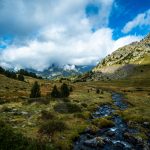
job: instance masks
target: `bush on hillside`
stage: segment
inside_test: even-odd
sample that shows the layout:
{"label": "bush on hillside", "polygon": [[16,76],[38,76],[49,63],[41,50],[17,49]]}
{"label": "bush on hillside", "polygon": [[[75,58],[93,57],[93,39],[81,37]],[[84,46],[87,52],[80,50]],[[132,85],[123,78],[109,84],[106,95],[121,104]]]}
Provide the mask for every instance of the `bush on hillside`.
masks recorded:
{"label": "bush on hillside", "polygon": [[97,87],[96,92],[97,95],[98,93],[99,95],[100,91]]}
{"label": "bush on hillside", "polygon": [[0,74],[4,74],[5,72],[5,68],[4,70],[1,66],[0,69]]}
{"label": "bush on hillside", "polygon": [[56,85],[53,87],[53,89],[51,93],[51,97],[55,98],[59,98],[61,95]]}
{"label": "bush on hillside", "polygon": [[70,90],[67,84],[63,83],[61,86],[61,97],[68,97],[70,94]]}
{"label": "bush on hillside", "polygon": [[23,81],[24,81],[24,76],[21,74],[18,75],[18,80]]}
{"label": "bush on hillside", "polygon": [[61,103],[57,104],[54,106],[54,110],[60,113],[72,113],[81,112],[81,109],[79,105],[71,103],[72,102],[64,102],[66,103]]}
{"label": "bush on hillside", "polygon": [[52,135],[56,132],[60,132],[66,129],[67,129],[67,127],[65,123],[63,121],[59,120],[49,120],[48,122],[44,122],[41,126],[39,130],[39,132],[44,134],[51,135]]}
{"label": "bush on hillside", "polygon": [[39,142],[35,140],[33,140],[29,138],[24,137],[22,134],[16,131],[16,132],[13,131],[15,130],[4,122],[5,121],[0,120],[0,150],[22,150],[27,149],[29,150],[34,149],[39,150],[37,149],[41,150],[39,149],[45,149],[49,147],[50,148],[49,146],[41,142]]}
{"label": "bush on hillside", "polygon": [[31,90],[30,98],[37,98],[41,96],[40,87],[37,81],[36,81],[33,86]]}
{"label": "bush on hillside", "polygon": [[45,111],[47,110],[42,110],[41,113],[41,118],[44,120],[54,119],[55,117],[55,115],[51,112]]}

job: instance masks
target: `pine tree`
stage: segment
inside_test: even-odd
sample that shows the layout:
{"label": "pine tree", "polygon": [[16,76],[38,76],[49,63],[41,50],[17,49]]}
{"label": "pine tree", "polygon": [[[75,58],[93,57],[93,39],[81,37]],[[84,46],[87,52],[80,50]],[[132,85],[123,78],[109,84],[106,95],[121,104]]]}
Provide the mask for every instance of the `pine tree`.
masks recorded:
{"label": "pine tree", "polygon": [[30,98],[36,98],[41,96],[40,87],[37,81],[36,81],[33,86],[31,90]]}
{"label": "pine tree", "polygon": [[52,93],[51,91],[51,96],[55,98],[59,98],[60,96],[60,92],[58,90],[56,84],[53,88]]}
{"label": "pine tree", "polygon": [[5,73],[5,69],[1,67],[0,68],[0,74],[4,74]]}
{"label": "pine tree", "polygon": [[96,92],[98,95],[100,92],[100,91],[97,87]]}
{"label": "pine tree", "polygon": [[61,87],[61,96],[64,97],[68,97],[70,93],[70,89],[69,89],[67,84],[63,83]]}
{"label": "pine tree", "polygon": [[70,90],[70,92],[73,92],[73,89],[71,85]]}
{"label": "pine tree", "polygon": [[18,80],[23,81],[24,81],[24,76],[21,74],[18,75]]}

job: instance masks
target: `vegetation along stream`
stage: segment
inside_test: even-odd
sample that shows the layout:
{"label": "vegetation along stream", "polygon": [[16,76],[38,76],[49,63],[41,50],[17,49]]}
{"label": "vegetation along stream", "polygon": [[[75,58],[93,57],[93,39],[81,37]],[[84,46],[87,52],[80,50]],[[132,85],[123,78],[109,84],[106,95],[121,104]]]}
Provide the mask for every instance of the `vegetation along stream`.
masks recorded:
{"label": "vegetation along stream", "polygon": [[98,108],[97,111],[92,114],[92,119],[90,119],[91,123],[94,119],[97,119],[107,117],[111,118],[111,120],[113,123],[113,125],[111,126],[100,129],[95,133],[93,133],[89,130],[88,130],[81,134],[79,138],[75,140],[74,146],[74,150],[93,150],[93,149],[97,150],[101,149],[102,150],[135,150],[147,150],[149,149],[149,145],[148,141],[143,141],[131,135],[138,133],[139,132],[138,130],[133,128],[129,128],[125,121],[118,115],[115,112],[116,109],[122,110],[126,110],[128,108],[128,104],[124,102],[124,98],[122,94],[112,92],[112,99],[114,106],[113,108],[111,105],[103,105]]}

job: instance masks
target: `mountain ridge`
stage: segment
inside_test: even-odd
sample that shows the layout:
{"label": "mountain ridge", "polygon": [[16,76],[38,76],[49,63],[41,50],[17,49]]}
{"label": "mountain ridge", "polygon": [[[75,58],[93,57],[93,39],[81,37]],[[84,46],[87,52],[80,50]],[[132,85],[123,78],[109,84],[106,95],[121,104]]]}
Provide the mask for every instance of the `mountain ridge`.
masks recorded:
{"label": "mountain ridge", "polygon": [[142,70],[142,66],[144,69],[146,64],[146,69],[150,70],[150,66],[149,68],[150,62],[150,34],[148,34],[145,38],[138,42],[134,42],[128,45],[122,47],[118,49],[100,61],[97,66],[93,68],[93,69],[89,74],[85,74],[81,79],[82,81],[101,80],[105,80],[122,79],[130,76],[134,73],[137,68]]}
{"label": "mountain ridge", "polygon": [[80,75],[89,71],[92,69],[93,69],[94,66],[92,65],[73,65],[69,64],[61,66],[55,64],[54,66],[54,64],[49,67],[49,68],[42,71],[38,71],[31,69],[26,69],[29,71],[36,73],[36,74],[45,78],[52,79],[54,79],[62,77],[66,77]]}

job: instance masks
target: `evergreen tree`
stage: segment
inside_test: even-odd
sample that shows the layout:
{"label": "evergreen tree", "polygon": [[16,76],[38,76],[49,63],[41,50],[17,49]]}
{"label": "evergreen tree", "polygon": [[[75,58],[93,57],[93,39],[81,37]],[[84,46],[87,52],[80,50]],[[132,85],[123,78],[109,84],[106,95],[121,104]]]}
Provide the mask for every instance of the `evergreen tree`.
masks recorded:
{"label": "evergreen tree", "polygon": [[41,96],[40,87],[37,81],[36,81],[33,86],[31,90],[30,98],[36,98]]}
{"label": "evergreen tree", "polygon": [[100,91],[97,87],[96,92],[98,95],[100,92]]}
{"label": "evergreen tree", "polygon": [[53,88],[52,93],[51,91],[51,96],[55,98],[59,98],[60,96],[60,92],[58,90],[56,84]]}
{"label": "evergreen tree", "polygon": [[24,76],[21,74],[18,75],[18,80],[23,81],[24,81]]}
{"label": "evergreen tree", "polygon": [[0,74],[4,74],[5,73],[5,69],[1,67],[0,68]]}
{"label": "evergreen tree", "polygon": [[71,85],[70,90],[70,92],[73,92],[73,89]]}
{"label": "evergreen tree", "polygon": [[15,72],[6,70],[5,73],[6,76],[10,78],[16,79],[17,77],[16,73]]}
{"label": "evergreen tree", "polygon": [[68,97],[70,93],[70,89],[69,89],[67,84],[63,83],[61,87],[61,96],[64,97]]}

